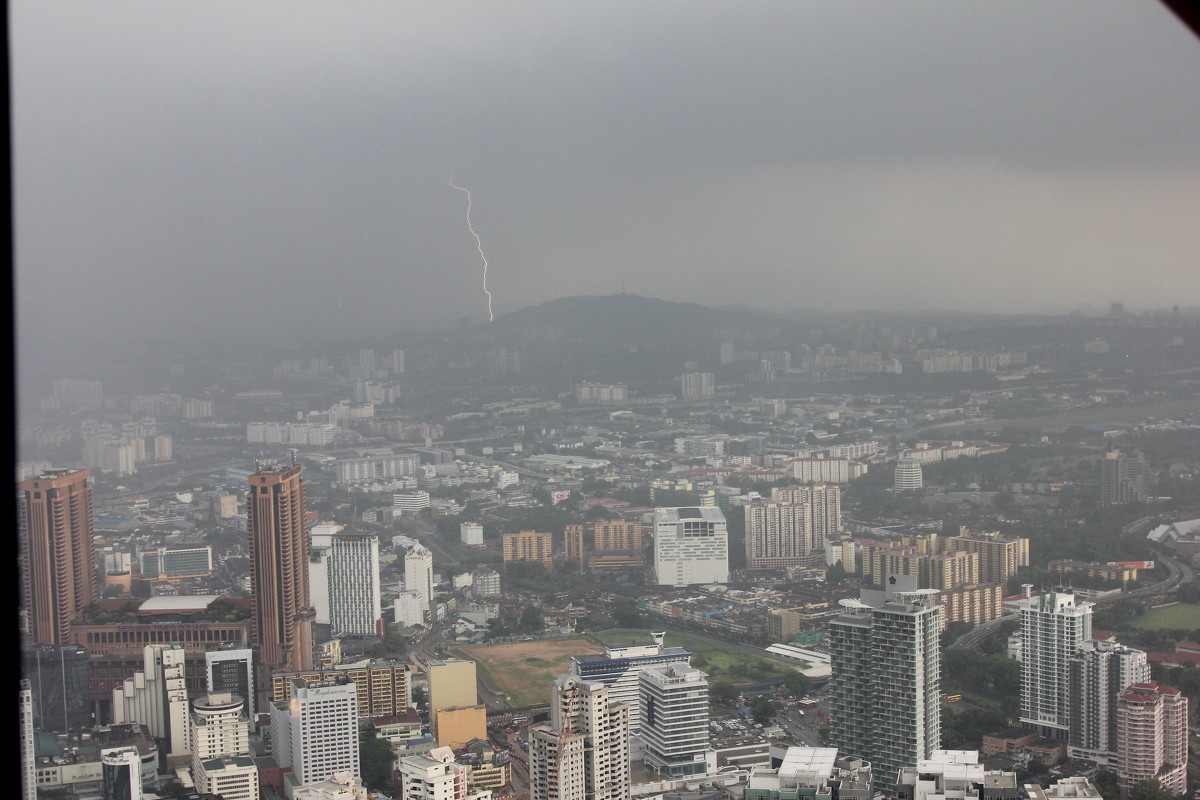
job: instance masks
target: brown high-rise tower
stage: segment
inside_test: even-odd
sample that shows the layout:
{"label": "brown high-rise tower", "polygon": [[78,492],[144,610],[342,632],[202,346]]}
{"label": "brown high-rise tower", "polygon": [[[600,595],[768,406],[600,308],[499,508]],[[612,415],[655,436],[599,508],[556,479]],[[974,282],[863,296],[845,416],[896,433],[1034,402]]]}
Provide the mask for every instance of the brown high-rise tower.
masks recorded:
{"label": "brown high-rise tower", "polygon": [[83,608],[97,599],[91,489],[88,485],[89,470],[50,470],[37,477],[21,482],[18,488],[19,555],[22,581],[22,603],[30,640],[40,644],[66,644],[71,642],[69,635],[70,625]]}
{"label": "brown high-rise tower", "polygon": [[250,477],[247,502],[252,588],[255,600],[254,643],[262,669],[258,671],[265,685],[269,687],[270,673],[276,671],[303,671],[312,669],[312,628],[315,615],[309,601],[309,563],[310,535],[305,516],[305,494],[300,465],[262,466]]}

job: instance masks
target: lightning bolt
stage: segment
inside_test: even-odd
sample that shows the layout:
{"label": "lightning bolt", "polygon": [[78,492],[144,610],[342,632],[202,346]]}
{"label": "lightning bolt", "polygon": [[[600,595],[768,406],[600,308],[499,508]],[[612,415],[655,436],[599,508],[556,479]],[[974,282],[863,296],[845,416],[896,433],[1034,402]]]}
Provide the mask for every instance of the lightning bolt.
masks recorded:
{"label": "lightning bolt", "polygon": [[489,318],[489,322],[495,321],[492,306],[492,295],[487,287],[488,267],[488,262],[483,250],[479,235],[474,231],[471,221],[470,215],[472,204],[472,197],[469,190],[455,184],[453,170],[451,170],[449,185],[455,189],[463,192],[467,197],[467,203],[466,218],[468,229],[476,241],[479,254],[483,264],[483,291],[486,295]]}

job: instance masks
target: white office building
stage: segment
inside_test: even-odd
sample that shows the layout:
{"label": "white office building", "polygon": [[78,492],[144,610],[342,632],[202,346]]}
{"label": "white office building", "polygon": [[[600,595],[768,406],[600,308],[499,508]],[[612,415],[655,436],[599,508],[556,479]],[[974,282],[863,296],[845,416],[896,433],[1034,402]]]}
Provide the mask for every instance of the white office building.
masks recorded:
{"label": "white office building", "polygon": [[640,731],[644,748],[643,758],[646,768],[665,777],[678,778],[709,774],[716,771],[716,758],[709,739],[709,696],[707,674],[680,662],[663,667],[650,668],[640,672]]}
{"label": "white office building", "polygon": [[726,520],[720,509],[714,506],[677,508],[656,508],[654,514],[655,535],[654,542],[654,568],[657,584],[678,587],[696,584],[727,583],[729,574],[729,558]]}
{"label": "white office building", "polygon": [[529,756],[530,800],[628,800],[630,794],[629,709],[627,704],[612,702],[609,688],[598,682],[588,682],[571,675],[562,675],[556,681],[551,694],[550,723],[531,727]]}
{"label": "white office building", "polygon": [[167,740],[168,758],[190,754],[189,713],[185,668],[184,648],[179,644],[167,645],[154,644],[144,647],[144,667],[113,690],[112,701],[112,720],[114,724],[131,723],[146,725],[154,737]]}
{"label": "white office building", "polygon": [[1079,600],[1071,593],[1054,591],[1028,598],[1019,602],[1021,649],[1021,726],[1038,731],[1041,736],[1058,740],[1069,739],[1070,713],[1069,677],[1071,661],[1086,640],[1091,638],[1093,603]]}
{"label": "white office building", "polygon": [[902,457],[897,460],[894,475],[894,492],[920,491],[923,487],[923,471],[920,459],[913,457]]}
{"label": "white office building", "polygon": [[337,460],[335,468],[337,483],[351,485],[417,475],[420,466],[418,454],[387,454]]}
{"label": "white office building", "polygon": [[253,670],[253,651],[244,643],[233,645],[220,645],[205,652],[206,670],[206,686],[208,694],[232,694],[241,697],[245,702],[245,715],[254,726],[257,710],[255,699],[255,684]]}
{"label": "white office building", "polygon": [[463,545],[470,546],[480,546],[484,544],[483,535],[483,527],[480,523],[464,522],[460,524],[460,540]]}
{"label": "white office building", "polygon": [[21,679],[19,686],[20,759],[22,790],[22,800],[36,800],[36,755],[34,735],[32,692],[30,680]]}
{"label": "white office building", "polygon": [[405,553],[404,562],[405,569],[404,576],[404,584],[406,590],[419,592],[423,600],[426,621],[432,622],[436,620],[436,608],[434,598],[433,561],[431,552],[421,544],[415,544]]}
{"label": "white office building", "polygon": [[327,779],[335,773],[348,772],[355,778],[361,778],[359,746],[356,685],[348,676],[307,684],[298,678],[289,682],[289,700],[273,704],[272,715],[273,754],[280,767],[291,767],[301,785]]}
{"label": "white office building", "polygon": [[334,635],[369,636],[379,635],[382,616],[380,593],[379,537],[372,533],[354,534],[342,533],[334,537],[329,560],[329,601],[331,630]]}
{"label": "white office building", "polygon": [[396,594],[393,605],[394,621],[402,627],[408,627],[425,624],[426,620],[427,606],[424,596],[418,591],[412,590],[404,590]]}
{"label": "white office building", "polygon": [[665,632],[652,633],[654,640],[653,644],[606,647],[604,653],[571,657],[571,674],[579,677],[585,681],[601,683],[610,689],[612,702],[629,705],[630,733],[637,733],[640,729],[640,673],[647,670],[677,665],[688,666],[692,654],[681,647],[664,647]]}
{"label": "white office building", "polygon": [[259,793],[258,770],[250,756],[249,723],[245,711],[245,702],[242,697],[228,693],[207,694],[193,701],[191,718],[192,762],[192,776],[197,792],[219,795],[227,800],[257,800]]}

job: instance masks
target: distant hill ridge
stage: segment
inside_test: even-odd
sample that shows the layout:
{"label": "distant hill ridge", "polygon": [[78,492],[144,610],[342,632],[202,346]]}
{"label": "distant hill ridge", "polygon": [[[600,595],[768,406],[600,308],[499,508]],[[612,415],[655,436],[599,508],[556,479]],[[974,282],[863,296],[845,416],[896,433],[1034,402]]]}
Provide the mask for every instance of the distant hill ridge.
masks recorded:
{"label": "distant hill ridge", "polygon": [[784,318],[762,312],[746,310],[717,309],[693,303],[669,301],[632,294],[616,294],[604,296],[579,296],[556,299],[503,315],[494,323],[497,334],[517,336],[524,327],[535,324],[548,324],[560,327],[564,338],[623,344],[648,344],[656,341],[704,338],[711,340],[714,330],[733,327],[752,328],[770,325],[787,327],[795,323]]}

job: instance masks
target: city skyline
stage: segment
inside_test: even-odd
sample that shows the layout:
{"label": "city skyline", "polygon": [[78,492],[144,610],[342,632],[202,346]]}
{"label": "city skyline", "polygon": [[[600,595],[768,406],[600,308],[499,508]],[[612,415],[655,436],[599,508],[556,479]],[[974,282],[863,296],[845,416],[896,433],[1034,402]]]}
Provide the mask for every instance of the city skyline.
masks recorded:
{"label": "city skyline", "polygon": [[[13,107],[18,333],[24,360],[82,338],[92,348],[140,338],[181,340],[294,327],[346,334],[489,317],[475,232],[486,251],[496,316],[557,297],[627,291],[712,305],[739,303],[768,310],[827,309],[1061,311],[1122,301],[1133,307],[1200,306],[1191,255],[1200,241],[1189,211],[1197,205],[1200,51],[1192,34],[1161,5],[1015,3],[996,6],[857,4],[612,4],[583,8],[532,2],[495,9],[449,3],[421,7],[366,3],[354,15],[303,3],[282,19],[264,6],[77,4],[61,15],[26,1],[12,8]],[[468,222],[463,195],[447,182],[452,170],[474,201]]]}

